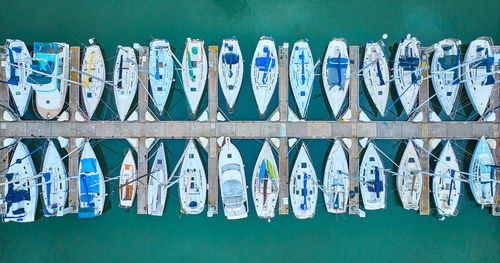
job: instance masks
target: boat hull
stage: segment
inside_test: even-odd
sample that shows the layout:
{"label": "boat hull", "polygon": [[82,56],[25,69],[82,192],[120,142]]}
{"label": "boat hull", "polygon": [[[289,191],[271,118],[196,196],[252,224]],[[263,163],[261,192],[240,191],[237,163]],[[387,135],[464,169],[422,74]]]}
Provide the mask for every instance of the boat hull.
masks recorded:
{"label": "boat hull", "polygon": [[105,84],[102,80],[106,80],[106,73],[104,60],[99,46],[93,45],[86,48],[84,56],[82,63],[82,71],[88,74],[99,78],[101,80],[95,80],[88,76],[82,74],[82,86],[81,84],[82,91],[82,95],[88,119],[91,119],[95,112],[98,106],[102,96]]}
{"label": "boat hull", "polygon": [[254,95],[258,108],[259,115],[262,119],[266,113],[268,105],[273,95],[275,90],[279,72],[278,71],[278,59],[275,44],[272,38],[262,37],[258,43],[252,60],[251,69],[251,79]]}
{"label": "boat hull", "polygon": [[230,112],[233,112],[235,103],[241,88],[243,77],[244,70],[243,63],[243,59],[239,45],[238,40],[234,39],[224,39],[222,45],[218,63],[219,71],[219,78],[222,91],[227,103],[228,108]]}
{"label": "boat hull", "polygon": [[349,174],[347,158],[344,150],[339,139],[336,139],[333,146],[330,151],[325,168],[323,180],[324,189],[323,193],[326,207],[329,213],[345,213],[347,209],[350,189],[350,181],[348,175]]}
{"label": "boat hull", "polygon": [[317,179],[315,170],[305,144],[303,144],[300,149],[292,170],[290,181],[290,196],[293,212],[297,219],[306,219],[314,217],[316,207],[318,192]]}
{"label": "boat hull", "polygon": [[386,181],[383,163],[372,141],[370,142],[364,154],[360,168],[360,187],[364,208],[369,210],[386,209]]}
{"label": "boat hull", "polygon": [[203,40],[193,40],[188,38],[186,42],[186,49],[185,47],[182,63],[182,78],[184,89],[188,102],[189,108],[188,106],[189,112],[192,117],[196,116],[199,105],[205,89],[208,70],[208,65]]}
{"label": "boat hull", "polygon": [[28,103],[31,99],[32,91],[31,85],[27,81],[28,69],[32,64],[30,54],[24,42],[20,40],[13,40],[7,39],[5,46],[8,49],[6,61],[12,64],[18,65],[20,67],[16,67],[13,65],[5,66],[5,73],[7,85],[14,102],[14,104],[20,116],[23,116],[26,112],[28,108]]}
{"label": "boat hull", "polygon": [[138,72],[137,61],[134,49],[130,47],[126,47],[118,46],[118,48],[114,70],[113,74],[114,92],[114,96],[119,118],[121,121],[125,121],[137,91],[138,85]]}
{"label": "boat hull", "polygon": [[149,70],[151,73],[149,76],[150,87],[155,106],[161,115],[163,115],[163,111],[166,103],[169,96],[173,80],[174,68],[174,62],[171,54],[171,50],[169,42],[165,40],[155,40],[150,43],[149,64]]}
{"label": "boat hull", "polygon": [[394,64],[394,83],[399,96],[399,100],[403,106],[403,108],[407,115],[410,115],[415,105],[422,81],[421,78],[420,61],[420,42],[415,38],[409,36],[401,41],[396,52]]}
{"label": "boat hull", "polygon": [[292,93],[294,97],[297,106],[299,110],[299,114],[301,118],[306,118],[307,110],[312,92],[314,80],[314,62],[310,48],[307,42],[301,39],[294,44],[290,58],[289,71],[290,84],[292,89]]}
{"label": "boat hull", "polygon": [[343,39],[333,39],[329,44],[327,49],[322,67],[322,75],[323,87],[328,100],[329,105],[335,117],[338,116],[346,98],[350,81],[346,80],[350,73],[350,64],[346,41]]}
{"label": "boat hull", "polygon": [[364,71],[363,72],[364,83],[374,104],[382,117],[385,116],[385,111],[389,93],[389,73],[387,61],[381,46],[377,43],[367,43],[364,56],[364,66],[369,65]]}
{"label": "boat hull", "polygon": [[273,218],[275,214],[275,208],[279,192],[279,174],[275,159],[269,142],[266,140],[260,152],[253,170],[252,179],[252,194],[255,207],[258,217],[263,218]]}
{"label": "boat hull", "polygon": [[182,211],[187,214],[200,214],[205,208],[207,192],[207,184],[205,170],[196,146],[194,140],[190,140],[181,166],[179,184],[179,197]]}

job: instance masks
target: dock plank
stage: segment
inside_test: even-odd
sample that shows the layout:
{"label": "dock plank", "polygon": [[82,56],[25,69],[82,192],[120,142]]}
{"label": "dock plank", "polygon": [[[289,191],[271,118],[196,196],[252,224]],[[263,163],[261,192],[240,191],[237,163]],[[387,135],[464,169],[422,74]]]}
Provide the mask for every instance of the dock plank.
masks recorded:
{"label": "dock plank", "polygon": [[[68,207],[72,209],[70,209],[71,213],[77,213],[79,205],[78,186],[78,177],[69,180],[68,185]],[[78,151],[69,155],[68,160],[68,177],[78,176],[79,156]],[[68,154],[73,151],[77,148],[76,143],[76,139],[71,137],[70,141]]]}
{"label": "dock plank", "polygon": [[289,208],[289,180],[288,163],[289,159],[288,150],[287,138],[280,138],[279,157],[279,181],[280,179],[279,188],[280,186],[279,195],[279,215],[287,215]]}
{"label": "dock plank", "polygon": [[[80,86],[74,83],[70,83],[69,97],[70,119],[72,121],[76,121],[76,115],[79,110],[81,112],[79,101],[80,91]],[[70,46],[70,60],[71,68],[76,68],[74,69],[80,70],[80,61],[81,55],[79,46]],[[70,76],[70,80],[77,82],[79,82],[79,75],[76,71],[71,71]],[[89,119],[93,116],[89,116],[88,119]]]}
{"label": "dock plank", "polygon": [[[428,174],[422,174],[422,189],[420,197],[419,210],[420,215],[430,215],[430,178]],[[430,85],[430,79],[424,79],[419,93],[419,103],[423,103],[429,99]],[[420,111],[423,116],[423,121],[424,123],[421,127],[421,131],[424,135],[428,136],[427,128],[428,128],[426,124],[429,120],[429,116],[430,108],[428,102],[421,106]],[[422,169],[426,172],[430,172],[429,161],[429,154],[422,149],[418,149],[421,162]],[[430,54],[422,53],[423,49],[421,49],[421,54],[423,66],[429,66],[424,71],[422,75],[423,78],[426,78],[429,74],[430,58]],[[429,139],[424,139],[424,147],[428,148],[429,143]]]}
{"label": "dock plank", "polygon": [[213,122],[217,121],[216,116],[217,116],[218,100],[218,46],[209,46],[209,59],[208,88],[208,103],[209,121]]}
{"label": "dock plank", "polygon": [[[358,131],[356,123],[357,123],[359,116],[359,77],[355,76],[350,79],[349,92],[349,104],[352,114],[351,120],[352,124],[351,129],[352,143],[349,154],[349,175],[356,178],[359,176],[359,160]],[[359,181],[354,179],[350,179],[349,214],[358,214],[359,204]],[[359,70],[359,46],[349,46],[349,53],[351,74]]]}
{"label": "dock plank", "polygon": [[[428,174],[422,174],[422,189],[420,197],[419,210],[419,214],[422,215],[429,215],[430,213],[430,179]],[[429,153],[420,148],[418,148],[419,157],[421,162],[421,166],[422,170],[428,173],[430,172],[429,161]],[[425,140],[423,146],[427,148],[429,140]]]}
{"label": "dock plank", "polygon": [[[208,207],[207,216],[211,218],[214,214],[218,214],[218,193],[219,189],[218,178],[218,159],[216,138],[209,138],[208,161]],[[209,121],[213,122],[217,121],[216,117],[218,105],[218,46],[209,46],[209,64],[208,87],[208,99]]]}
{"label": "dock plank", "polygon": [[[288,215],[289,201],[288,193],[289,189],[288,154],[287,133],[287,129],[286,125],[281,125],[283,128],[276,130],[280,133],[279,162],[279,177],[280,181],[279,200],[279,215]],[[279,93],[279,105],[280,121],[285,123],[288,119],[288,112],[289,104],[288,100],[289,84],[289,69],[288,65],[289,55],[288,51],[289,45],[286,41],[283,45],[279,46],[279,87],[278,85]]]}
{"label": "dock plank", "polygon": [[[139,128],[140,132],[139,136],[129,136],[131,137],[139,137],[138,150],[138,176],[140,177],[148,173],[148,150],[145,143],[146,135],[146,129],[145,116],[148,109],[148,94],[149,74],[141,70],[139,73],[138,104],[138,111],[140,126]],[[147,190],[148,176],[144,176],[138,180],[137,195],[137,214],[147,214],[148,209],[147,204]],[[142,47],[142,49],[139,53],[139,65],[148,71],[149,65],[148,61],[149,57],[149,47]],[[138,129],[132,129],[127,133],[132,133]]]}
{"label": "dock plank", "polygon": [[279,104],[280,122],[286,122],[288,118],[288,113],[289,101],[288,103],[289,81],[288,76],[289,74],[288,69],[289,71],[288,61],[289,57],[288,48],[289,44],[286,42],[281,46],[279,46],[279,87],[278,85],[279,91]]}
{"label": "dock plank", "polygon": [[[496,119],[496,125],[497,123],[496,129],[493,134],[493,137],[496,138],[497,146],[493,153],[496,161],[496,165],[500,165],[500,139],[498,139],[500,136],[499,127],[500,125],[498,123],[500,119],[500,75],[498,72],[495,76],[495,84],[492,93],[490,103],[491,101],[491,108],[495,109]],[[500,216],[500,183],[496,183],[496,191],[494,199],[494,203],[492,206],[492,215],[496,216]],[[496,53],[500,52],[500,46],[493,46],[493,52]],[[496,180],[500,180],[500,173],[497,169]],[[500,69],[499,64],[494,67],[498,70]]]}

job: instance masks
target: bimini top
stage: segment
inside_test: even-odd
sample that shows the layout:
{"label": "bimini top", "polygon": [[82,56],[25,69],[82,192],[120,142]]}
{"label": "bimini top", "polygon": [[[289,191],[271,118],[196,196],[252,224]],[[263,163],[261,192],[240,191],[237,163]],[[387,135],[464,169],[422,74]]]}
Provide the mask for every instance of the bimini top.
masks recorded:
{"label": "bimini top", "polygon": [[[46,74],[51,75],[54,73],[56,61],[56,56],[59,51],[59,45],[55,43],[47,43],[35,42],[33,50],[34,52],[34,58],[30,67],[34,70],[42,72]],[[27,81],[32,84],[47,84],[52,81],[52,77],[38,73],[33,72],[28,76]],[[58,68],[58,70],[57,75],[62,74],[62,68]]]}
{"label": "bimini top", "polygon": [[262,84],[266,84],[267,75],[272,67],[273,68],[274,68],[276,63],[275,59],[270,57],[270,51],[268,46],[263,46],[263,52],[267,55],[264,57],[257,57],[255,60],[255,65],[258,69],[260,71],[264,72],[262,79]]}

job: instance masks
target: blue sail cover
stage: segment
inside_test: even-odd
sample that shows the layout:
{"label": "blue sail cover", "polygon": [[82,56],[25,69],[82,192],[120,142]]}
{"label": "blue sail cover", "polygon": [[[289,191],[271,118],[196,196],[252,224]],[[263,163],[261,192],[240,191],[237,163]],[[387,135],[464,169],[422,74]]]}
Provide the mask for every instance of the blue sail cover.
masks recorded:
{"label": "blue sail cover", "polygon": [[95,158],[85,158],[81,160],[81,172],[84,173],[93,173],[97,172],[96,165],[97,167],[97,162]]}
{"label": "blue sail cover", "polygon": [[13,212],[12,213],[12,214],[17,215],[24,214],[26,210],[22,207],[14,211],[10,210],[13,204],[19,202],[32,200],[28,190],[14,190],[14,186],[13,182],[8,184],[8,189],[7,194],[4,199],[7,204],[7,211]]}
{"label": "blue sail cover", "polygon": [[452,179],[451,180],[449,193],[448,197],[447,204],[450,205],[451,197],[452,190],[455,188],[455,180],[453,179],[455,174],[455,170],[451,170],[450,178],[451,177]]}
{"label": "blue sail cover", "polygon": [[307,204],[307,179],[308,177],[306,173],[304,173],[303,188],[302,192],[304,200],[303,204],[300,205],[300,207],[302,210],[306,210],[308,209]]}
{"label": "blue sail cover", "polygon": [[[45,181],[46,185],[47,197],[47,201],[46,206],[51,206],[50,198],[51,196],[51,187],[52,183],[50,183],[51,177],[51,173],[43,173],[42,175]],[[48,211],[47,212],[45,205],[43,208],[45,214],[53,214]]]}
{"label": "blue sail cover", "polygon": [[268,47],[264,45],[263,52],[267,54],[266,55],[265,57],[257,57],[255,61],[255,64],[259,71],[263,71],[264,72],[262,80],[262,84],[266,84],[266,79],[267,75],[270,70],[270,69],[275,67],[275,59],[270,58],[270,51]]}
{"label": "blue sail cover", "polygon": [[263,184],[266,173],[266,163],[264,158],[261,163],[261,164],[259,172],[260,179],[260,183]]}
{"label": "blue sail cover", "polygon": [[347,66],[348,60],[347,58],[342,58],[339,53],[338,57],[334,57],[330,58],[327,59],[327,68],[328,84],[331,86],[337,85],[341,86],[341,89],[344,87],[340,85],[343,82],[342,77],[346,75]]}
{"label": "blue sail cover", "polygon": [[378,167],[375,167],[375,179],[372,186],[368,185],[368,191],[371,192],[375,192],[377,198],[380,198],[380,192],[384,191],[383,190],[383,183],[380,179],[380,172]]}
{"label": "blue sail cover", "polygon": [[6,82],[9,84],[17,86],[19,82],[19,77],[16,76],[16,69],[14,66],[15,63],[13,53],[13,49],[9,48],[8,50],[9,54],[10,68],[10,77],[8,81]]}

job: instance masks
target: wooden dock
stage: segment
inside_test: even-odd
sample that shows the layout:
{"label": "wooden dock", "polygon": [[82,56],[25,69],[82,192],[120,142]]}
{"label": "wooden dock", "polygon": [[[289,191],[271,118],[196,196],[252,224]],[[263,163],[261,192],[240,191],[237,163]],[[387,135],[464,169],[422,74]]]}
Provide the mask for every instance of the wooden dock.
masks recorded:
{"label": "wooden dock", "polygon": [[[143,103],[138,103],[138,118],[140,126],[140,136],[132,136],[132,138],[139,138],[138,149],[136,149],[138,152],[138,176],[141,177],[138,181],[137,194],[137,214],[147,214],[148,210],[147,203],[147,194],[148,176],[143,176],[148,174],[148,150],[145,143],[146,135],[146,122],[145,117],[148,109],[147,105],[148,100],[149,74],[141,70],[139,72],[138,101]],[[149,47],[142,47],[139,53],[138,62],[140,66],[149,71],[149,65],[148,61],[149,55]]]}
{"label": "wooden dock", "polygon": [[[215,214],[218,214],[218,191],[219,187],[218,182],[218,148],[215,136],[215,125],[211,124],[209,133],[208,160],[208,207],[207,216],[210,217]],[[217,121],[218,96],[218,46],[209,46],[209,64],[208,87],[208,100],[209,120],[212,124]]]}
{"label": "wooden dock", "polygon": [[[289,84],[288,59],[289,55],[288,50],[288,43],[285,43],[279,47],[279,108],[281,127],[281,135],[286,136],[286,123],[288,120],[288,110],[289,106],[288,99]],[[288,193],[289,191],[289,183],[288,160],[289,155],[288,150],[287,138],[285,137],[280,138],[279,157],[279,177],[280,181],[279,202],[279,215],[288,215],[289,199]]]}
{"label": "wooden dock", "polygon": [[[495,76],[495,81],[496,79],[495,85],[493,89],[491,97],[491,101],[497,102],[493,103],[491,108],[496,108],[500,107],[500,75],[498,72]],[[495,216],[500,216],[500,185],[498,182],[496,185],[496,191],[494,200],[494,204],[492,206],[492,214]],[[499,134],[500,124],[495,128],[497,128],[496,133],[496,148],[493,153],[496,161],[496,165],[500,165],[500,138]],[[493,54],[500,52],[500,46],[493,47]],[[496,181],[500,180],[500,172],[497,167],[496,176]],[[498,125],[500,117],[499,109],[497,111],[496,120]],[[500,66],[496,65],[494,69],[499,70]]]}
{"label": "wooden dock", "polygon": [[[350,79],[349,88],[349,107],[351,111],[351,123],[346,123],[350,125],[352,135],[353,133],[357,136],[346,136],[352,138],[352,143],[349,152],[349,173],[351,177],[357,178],[359,170],[359,153],[360,153],[358,141],[358,128],[357,124],[359,119],[359,77],[355,76]],[[359,204],[360,194],[359,181],[354,179],[350,179],[349,209],[348,210],[349,214],[359,214]],[[349,46],[350,67],[350,74],[352,74],[359,70],[359,46]]]}
{"label": "wooden dock", "polygon": [[[419,215],[430,215],[430,178],[428,174],[422,174],[422,190],[420,198],[419,209]],[[422,81],[422,85],[419,94],[419,103],[429,100],[430,79],[426,79]],[[430,172],[429,161],[429,154],[422,149],[418,150],[421,163],[422,170],[429,173]],[[423,117],[422,133],[426,133],[426,127],[425,123],[428,123],[429,119],[429,115],[430,109],[428,102],[421,107],[420,112],[422,113]],[[430,65],[430,54],[422,56],[423,63],[428,66]],[[424,146],[429,152],[429,139],[424,139]],[[429,75],[429,69],[426,69],[423,73],[422,77],[425,78]]]}

